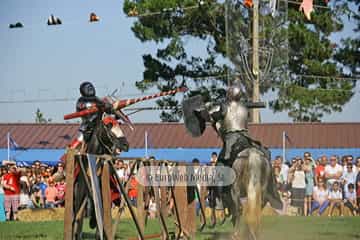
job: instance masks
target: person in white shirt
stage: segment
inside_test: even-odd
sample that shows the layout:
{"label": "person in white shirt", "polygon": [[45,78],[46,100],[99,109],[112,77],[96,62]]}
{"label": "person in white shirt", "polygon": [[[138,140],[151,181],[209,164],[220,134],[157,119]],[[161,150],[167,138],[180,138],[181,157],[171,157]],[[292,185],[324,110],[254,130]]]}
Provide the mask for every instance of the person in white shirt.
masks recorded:
{"label": "person in white shirt", "polygon": [[349,208],[354,216],[357,216],[357,213],[359,213],[359,209],[357,207],[357,199],[356,195],[355,188],[354,184],[351,183],[347,185],[348,189],[345,194],[345,200],[344,205]]}
{"label": "person in white shirt", "polygon": [[123,166],[124,163],[123,162],[121,159],[116,159],[115,162],[115,166],[116,172],[121,182],[122,180],[122,183],[125,179],[125,170]]}
{"label": "person in white shirt", "polygon": [[150,219],[155,219],[156,217],[157,211],[157,207],[154,196],[153,195],[150,199],[149,204],[148,211]]}
{"label": "person in white shirt", "polygon": [[340,181],[343,171],[343,167],[337,163],[337,157],[335,156],[331,156],[330,159],[330,164],[326,165],[325,168],[325,177],[327,180],[327,184],[328,188],[336,181]]}
{"label": "person in white shirt", "polygon": [[328,195],[329,195],[327,188],[326,190],[326,185],[323,179],[321,178],[319,178],[318,183],[318,185],[314,187],[313,192],[313,200],[311,208],[310,215],[317,209],[319,208],[318,216],[320,216],[326,209],[329,205]]}
{"label": "person in white shirt", "polygon": [[305,173],[303,167],[303,163],[301,159],[302,158],[297,158],[295,163],[293,164],[289,170],[289,174],[288,179],[291,184],[292,188],[291,189],[291,194],[292,198],[291,205],[298,208],[300,215],[304,215],[304,208],[305,192],[306,184],[305,177]]}
{"label": "person in white shirt", "polygon": [[276,156],[274,163],[279,167],[280,167],[280,171],[279,176],[281,176],[281,179],[285,182],[281,182],[281,184],[287,184],[288,174],[289,170],[289,166],[286,164],[284,164],[283,158],[280,156]]}
{"label": "person in white shirt", "polygon": [[360,157],[358,157],[355,162],[354,165],[354,171],[356,174],[360,174]]}
{"label": "person in white shirt", "polygon": [[342,182],[344,189],[345,194],[348,190],[348,185],[351,184],[355,184],[356,178],[356,174],[353,170],[353,164],[350,162],[349,161],[346,165],[346,171],[345,169],[341,178],[341,182]]}
{"label": "person in white shirt", "polygon": [[337,207],[340,209],[340,216],[343,216],[344,210],[343,194],[337,181],[335,181],[332,186],[332,189],[329,194],[330,208],[328,216],[332,216],[334,208]]}

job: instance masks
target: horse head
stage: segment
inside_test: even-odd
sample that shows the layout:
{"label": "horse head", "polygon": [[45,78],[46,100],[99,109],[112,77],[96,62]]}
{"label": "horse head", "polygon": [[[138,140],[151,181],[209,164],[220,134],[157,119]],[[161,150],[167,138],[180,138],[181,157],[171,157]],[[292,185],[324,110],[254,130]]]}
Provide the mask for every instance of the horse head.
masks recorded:
{"label": "horse head", "polygon": [[87,145],[87,152],[91,154],[105,154],[116,155],[123,151],[127,152],[129,148],[129,144],[120,127],[118,122],[114,118],[107,116],[109,117],[99,118],[99,119],[93,132],[90,140]]}

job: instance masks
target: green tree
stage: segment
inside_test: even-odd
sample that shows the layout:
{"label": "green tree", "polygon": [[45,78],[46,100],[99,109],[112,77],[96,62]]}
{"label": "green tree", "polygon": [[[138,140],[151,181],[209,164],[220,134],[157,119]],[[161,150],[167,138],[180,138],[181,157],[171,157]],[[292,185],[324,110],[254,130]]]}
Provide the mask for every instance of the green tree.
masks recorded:
{"label": "green tree", "polygon": [[357,78],[360,74],[360,35],[359,37],[360,29],[360,0],[348,0],[352,5],[353,10],[351,14],[352,19],[355,23],[355,28],[353,29],[355,37],[348,37],[342,40],[342,47],[336,52],[335,58],[340,62],[350,71],[350,75]]}
{"label": "green tree", "polygon": [[[132,15],[140,14],[132,27],[135,36],[142,42],[153,41],[159,45],[155,55],[145,54],[143,58],[145,68],[142,80],[135,84],[140,90],[144,90],[155,87],[161,90],[166,90],[177,87],[184,82],[189,86],[197,87],[191,94],[200,93],[210,98],[215,99],[224,97],[228,82],[225,76],[230,74],[240,79],[244,89],[244,96],[249,99],[251,95],[252,85],[250,79],[236,76],[240,72],[236,67],[242,64],[236,62],[236,55],[242,50],[232,51],[235,47],[226,42],[226,27],[225,14],[227,10],[223,1],[208,0],[204,1],[186,0],[125,0],[123,9],[126,14]],[[290,2],[288,6],[288,22],[284,23],[284,28],[280,28],[280,35],[286,29],[290,48],[288,59],[288,78],[278,74],[271,76],[271,80],[261,84],[261,93],[265,93],[271,89],[277,93],[277,98],[270,102],[270,107],[275,111],[288,111],[289,116],[295,121],[317,121],[321,119],[324,113],[330,113],[334,111],[341,111],[343,105],[350,100],[353,95],[354,82],[340,81],[336,78],[315,78],[308,75],[320,75],[334,77],[341,77],[351,75],[345,68],[353,67],[353,63],[348,60],[347,56],[352,56],[353,52],[345,52],[346,44],[335,46],[330,39],[330,34],[343,30],[343,17],[350,14],[347,1],[336,0],[336,7],[330,10],[321,8],[315,10],[311,21],[307,21],[302,13],[298,11],[299,5]],[[202,41],[207,51],[201,56],[193,56],[190,51],[186,51],[186,42],[190,37]],[[251,10],[243,9],[244,14],[237,19],[228,21],[242,32],[242,26],[248,29],[251,24]],[[163,112],[160,117],[164,121],[178,121],[181,116],[180,110],[176,109],[170,113]],[[175,106],[179,104],[178,99],[171,97],[156,101],[159,106]],[[240,1],[227,1],[234,9],[239,5]],[[230,47],[229,55],[231,64],[226,64],[226,50]],[[323,0],[314,2],[320,5],[326,6]],[[263,33],[270,32],[272,28],[263,28]],[[275,55],[275,62],[282,58]]]}
{"label": "green tree", "polygon": [[49,123],[53,120],[51,118],[47,119],[45,118],[43,113],[41,112],[39,108],[38,107],[35,113],[35,122],[38,123]]}
{"label": "green tree", "polygon": [[[290,43],[289,62],[290,78],[279,87],[278,98],[272,102],[271,106],[275,112],[280,111],[287,110],[291,118],[295,121],[320,121],[324,114],[342,110],[342,106],[350,100],[354,93],[355,82],[341,80],[341,77],[354,76],[343,66],[348,64],[348,57],[352,58],[353,52],[344,53],[346,45],[337,46],[335,43],[331,42],[330,35],[333,33],[340,32],[343,28],[344,17],[352,15],[348,5],[348,1],[336,1],[336,7],[331,9],[316,8],[311,21],[305,21],[302,13],[298,11],[298,6],[293,4],[289,3],[289,45]],[[324,1],[313,1],[319,5],[324,5]],[[343,53],[343,57],[335,57],[339,52]],[[323,78],[313,76],[328,76]]]}

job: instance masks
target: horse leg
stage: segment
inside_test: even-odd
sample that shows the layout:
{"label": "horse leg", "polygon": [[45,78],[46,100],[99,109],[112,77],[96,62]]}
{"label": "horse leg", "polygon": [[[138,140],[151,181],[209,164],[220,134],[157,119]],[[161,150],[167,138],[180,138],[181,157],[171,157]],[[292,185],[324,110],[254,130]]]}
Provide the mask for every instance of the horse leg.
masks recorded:
{"label": "horse leg", "polygon": [[232,204],[228,206],[232,216],[232,223],[234,228],[233,239],[238,239],[240,236],[240,219],[241,215],[240,210],[241,203],[240,196],[239,188],[237,184],[235,182],[234,185],[233,184],[231,194],[232,200]]}
{"label": "horse leg", "polygon": [[239,239],[240,237],[241,228],[240,224],[241,210],[240,212],[241,204],[241,192],[243,191],[241,185],[242,187],[242,178],[244,177],[240,170],[244,167],[243,162],[244,159],[237,158],[234,162],[233,167],[234,172],[235,170],[236,177],[231,187],[231,199],[232,201],[230,205],[229,204],[232,220],[231,218],[234,229],[234,232],[232,238],[235,239]]}
{"label": "horse leg", "polygon": [[248,170],[249,174],[249,178],[247,186],[247,202],[245,210],[245,224],[246,230],[245,228],[246,235],[249,240],[256,240],[258,235],[261,215],[262,196],[261,177],[261,156],[254,151],[250,151],[249,158],[249,166]]}
{"label": "horse leg", "polygon": [[74,227],[75,239],[80,239],[81,237],[82,228],[83,222],[83,217],[84,209],[83,202],[86,201],[86,188],[82,187],[84,186],[82,180],[83,176],[79,175],[78,180],[75,184],[74,189],[75,196],[74,199],[74,210],[75,216]]}

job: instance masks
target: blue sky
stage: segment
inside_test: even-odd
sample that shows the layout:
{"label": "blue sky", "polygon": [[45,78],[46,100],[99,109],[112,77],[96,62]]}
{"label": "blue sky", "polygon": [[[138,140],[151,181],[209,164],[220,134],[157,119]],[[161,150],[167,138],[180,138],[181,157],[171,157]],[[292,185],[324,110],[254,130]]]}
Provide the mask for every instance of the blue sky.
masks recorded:
{"label": "blue sky", "polygon": [[[136,19],[128,18],[122,12],[123,1],[108,0],[104,1],[87,0],[81,1],[64,0],[60,1],[40,0],[0,0],[0,101],[8,101],[30,99],[78,98],[78,85],[85,80],[92,81],[96,86],[100,97],[118,87],[120,96],[129,97],[141,96],[140,92],[135,88],[134,83],[142,79],[143,66],[142,57],[143,53],[154,53],[156,49],[155,43],[141,43],[134,35],[131,30],[132,23]],[[74,110],[75,101],[30,103],[0,103],[2,111],[0,115],[0,122],[34,122],[35,110],[39,107],[46,117],[51,118],[56,122],[62,122],[62,116]],[[355,97],[344,108],[343,113],[336,113],[325,117],[323,121],[360,121],[360,114],[355,113],[360,106],[359,87],[357,87]],[[290,121],[286,113],[273,114],[271,110],[266,109],[261,111],[263,122],[284,122]],[[131,116],[134,122],[157,122],[159,113],[146,111]],[[46,21],[50,14],[60,17],[63,22],[61,26],[47,26]],[[101,19],[99,23],[89,24],[88,19],[90,12],[95,12]],[[8,24],[22,21],[25,27],[21,29],[9,29]],[[198,42],[190,40],[188,42],[190,48],[201,53],[201,48],[197,47]],[[265,101],[275,96],[268,94],[263,97]],[[351,33],[348,26],[344,34]],[[155,105],[148,102],[141,105]],[[147,93],[154,93],[153,89]],[[338,39],[339,34],[333,38]]]}

